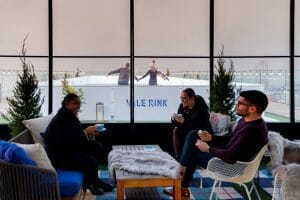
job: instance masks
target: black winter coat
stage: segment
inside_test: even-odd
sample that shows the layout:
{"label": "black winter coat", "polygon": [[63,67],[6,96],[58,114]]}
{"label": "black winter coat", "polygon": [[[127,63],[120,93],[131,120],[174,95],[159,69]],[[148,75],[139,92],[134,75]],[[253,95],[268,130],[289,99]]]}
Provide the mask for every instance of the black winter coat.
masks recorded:
{"label": "black winter coat", "polygon": [[196,95],[194,108],[192,109],[185,107],[184,108],[182,103],[180,104],[178,109],[177,114],[182,114],[182,115],[184,119],[184,123],[182,124],[179,123],[174,120],[172,120],[173,125],[179,128],[180,129],[179,131],[183,132],[184,135],[186,135],[192,130],[205,130],[209,132],[209,133],[213,135],[213,131],[209,119],[210,116],[208,106],[202,96]]}

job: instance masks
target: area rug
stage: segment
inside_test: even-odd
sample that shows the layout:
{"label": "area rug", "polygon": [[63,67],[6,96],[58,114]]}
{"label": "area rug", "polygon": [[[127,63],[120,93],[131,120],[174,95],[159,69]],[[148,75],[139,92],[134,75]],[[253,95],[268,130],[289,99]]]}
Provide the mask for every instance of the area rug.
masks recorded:
{"label": "area rug", "polygon": [[[197,169],[193,176],[193,180],[189,188],[191,193],[190,200],[205,200],[209,199],[209,197],[211,190],[211,186],[213,182],[210,178],[203,178],[203,188],[200,188],[200,177],[201,171]],[[149,199],[168,200],[173,198],[163,193],[163,187],[158,187],[156,188],[130,189],[131,191],[126,191],[126,200],[135,199],[130,196],[134,192],[137,197],[139,192],[141,195],[145,195],[145,193],[149,194]],[[244,199],[240,193],[229,183],[222,183],[221,188],[217,188],[218,198],[220,200],[225,200],[229,199],[240,200]],[[267,193],[272,194],[273,189],[272,180],[272,176],[269,171],[265,170],[261,170],[259,176],[259,184]],[[97,196],[97,200],[116,200],[116,188],[111,192],[107,192],[103,195]],[[100,170],[99,175],[100,179],[108,183],[111,183],[111,179],[109,177],[108,171],[104,170]],[[271,200],[271,195],[270,197]]]}

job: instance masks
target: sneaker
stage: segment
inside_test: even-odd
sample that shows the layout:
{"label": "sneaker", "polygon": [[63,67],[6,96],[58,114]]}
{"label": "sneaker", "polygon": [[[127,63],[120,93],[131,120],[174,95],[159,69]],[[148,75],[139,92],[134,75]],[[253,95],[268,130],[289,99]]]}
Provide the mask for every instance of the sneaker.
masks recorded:
{"label": "sneaker", "polygon": [[100,195],[104,194],[104,192],[100,187],[99,189],[96,185],[90,184],[92,185],[84,186],[83,187],[83,192],[85,193],[87,192],[87,188],[93,195]]}
{"label": "sneaker", "polygon": [[98,179],[97,178],[95,185],[96,183],[97,187],[101,188],[103,191],[108,192],[112,191],[115,187],[112,185],[104,182]]}
{"label": "sneaker", "polygon": [[[190,192],[188,188],[185,188],[181,187],[181,196],[184,197],[190,197]],[[171,189],[164,189],[163,192],[168,195],[173,196],[174,191],[173,191],[172,187]]]}

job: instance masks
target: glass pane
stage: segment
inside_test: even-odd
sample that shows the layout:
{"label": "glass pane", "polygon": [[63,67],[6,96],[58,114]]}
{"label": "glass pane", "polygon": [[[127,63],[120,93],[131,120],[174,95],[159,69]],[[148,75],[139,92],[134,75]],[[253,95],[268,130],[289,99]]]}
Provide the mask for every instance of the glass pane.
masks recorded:
{"label": "glass pane", "polygon": [[[290,119],[290,101],[289,96],[290,86],[289,59],[285,58],[262,58],[244,59],[232,59],[234,64],[235,74],[235,83],[237,88],[241,88],[242,90],[257,89],[262,91],[267,94],[269,100],[269,104],[266,110],[263,115],[264,119],[269,122],[288,122]],[[225,65],[229,66],[229,60],[227,60]]]}
{"label": "glass pane", "polygon": [[27,46],[27,55],[48,55],[48,0],[10,0],[8,1],[1,1],[0,12],[0,24],[1,28],[0,33],[0,55],[19,55],[22,47],[22,43],[24,38],[28,33]]}
{"label": "glass pane", "polygon": [[295,54],[299,56],[300,54],[300,0],[295,0]]}
{"label": "glass pane", "polygon": [[62,88],[62,81],[66,80],[69,86],[77,91],[82,90],[83,94],[83,102],[79,115],[79,119],[83,121],[91,121],[93,122],[98,121],[121,122],[129,122],[130,118],[130,89],[128,85],[118,85],[118,74],[114,74],[107,76],[110,71],[125,67],[125,63],[129,63],[129,59],[109,59],[111,58],[103,59],[87,59],[71,58],[67,59],[54,59],[53,79],[53,110],[56,111],[60,108],[62,100],[64,96]]}
{"label": "glass pane", "polygon": [[238,56],[245,55],[250,56],[263,55],[267,56],[268,55],[274,56],[275,55],[289,55],[289,1],[275,0],[253,0],[249,1],[231,0],[215,0],[215,54],[218,54],[218,47],[223,43],[225,47],[225,55],[233,56],[237,55]]}
{"label": "glass pane", "polygon": [[209,52],[209,0],[191,0],[187,1],[177,0],[137,0],[134,1],[135,43],[135,55],[166,56],[166,55],[173,56],[208,56]]}
{"label": "glass pane", "polygon": [[54,39],[53,37],[54,45],[54,55],[91,55],[110,55],[128,56],[130,52],[130,0],[89,0],[88,2],[83,0],[53,0],[53,31]]}
{"label": "glass pane", "polygon": [[[194,89],[196,93],[204,97],[205,100],[208,101],[209,91],[209,59],[171,59],[135,59],[135,72],[136,78],[141,80],[135,82],[135,122],[170,122],[172,113],[176,113],[180,102],[180,93],[184,88],[190,87]],[[157,84],[151,80],[149,75],[145,76],[145,78],[141,79],[144,74],[148,71],[153,64],[153,60],[155,61],[154,66],[165,75],[158,74],[153,76],[157,78]]]}
{"label": "glass pane", "polygon": [[[15,84],[19,79],[18,74],[22,73],[23,68],[21,62],[19,58],[0,58],[0,111],[5,114],[9,106],[6,99],[8,97],[13,97],[13,91],[16,85]],[[34,67],[35,73],[39,82],[39,87],[41,90],[41,95],[44,99],[44,102],[42,106],[41,112],[44,116],[48,114],[48,59],[40,58],[26,58],[27,63],[32,63]],[[1,118],[0,123],[8,123]]]}
{"label": "glass pane", "polygon": [[295,80],[294,78],[295,82],[295,120],[298,122],[300,122],[300,58],[296,58],[295,61]]}

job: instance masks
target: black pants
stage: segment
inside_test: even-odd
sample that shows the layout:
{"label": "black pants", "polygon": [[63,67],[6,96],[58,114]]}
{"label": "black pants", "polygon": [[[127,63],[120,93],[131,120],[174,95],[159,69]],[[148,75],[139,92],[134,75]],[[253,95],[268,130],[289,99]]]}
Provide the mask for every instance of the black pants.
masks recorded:
{"label": "black pants", "polygon": [[103,149],[102,144],[99,143],[94,141],[90,141],[82,147],[81,150],[76,152],[67,154],[53,155],[53,154],[49,156],[53,165],[57,169],[70,170],[74,170],[79,171],[83,174],[84,178],[84,185],[87,185],[95,183],[95,182],[98,178],[98,166],[101,160],[103,160]]}

